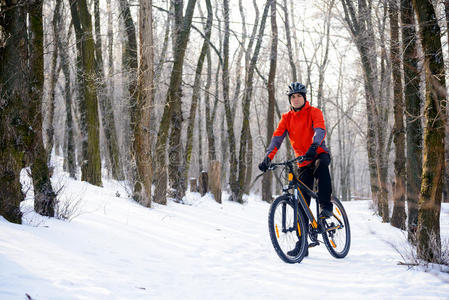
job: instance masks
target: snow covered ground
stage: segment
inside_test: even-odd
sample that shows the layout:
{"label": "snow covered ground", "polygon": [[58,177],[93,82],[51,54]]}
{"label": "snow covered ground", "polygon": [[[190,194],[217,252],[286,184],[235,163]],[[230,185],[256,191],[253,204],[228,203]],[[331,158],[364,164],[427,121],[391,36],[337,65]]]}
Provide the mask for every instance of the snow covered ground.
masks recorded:
{"label": "snow covered ground", "polygon": [[[24,225],[11,224],[0,216],[0,299],[25,299],[25,293],[38,300],[43,299],[278,299],[316,297],[334,299],[449,299],[449,275],[435,270],[412,269],[396,264],[401,258],[391,245],[404,246],[405,236],[401,231],[381,222],[369,209],[369,200],[344,203],[350,218],[352,234],[352,245],[348,256],[341,260],[334,259],[323,244],[310,250],[310,255],[299,264],[290,265],[281,261],[274,251],[269,238],[267,220],[269,205],[255,196],[249,197],[245,206],[227,201],[218,205],[208,196],[202,198],[197,194],[188,194],[185,206],[171,202],[166,206],[154,205],[152,209],[145,208],[126,198],[126,192],[118,182],[104,181],[103,189],[69,179],[59,171],[54,177],[54,185],[64,186],[62,200],[79,201],[79,214],[70,222],[40,217],[31,211],[32,200],[23,201]],[[449,238],[449,205],[443,204],[442,225],[443,238]]]}

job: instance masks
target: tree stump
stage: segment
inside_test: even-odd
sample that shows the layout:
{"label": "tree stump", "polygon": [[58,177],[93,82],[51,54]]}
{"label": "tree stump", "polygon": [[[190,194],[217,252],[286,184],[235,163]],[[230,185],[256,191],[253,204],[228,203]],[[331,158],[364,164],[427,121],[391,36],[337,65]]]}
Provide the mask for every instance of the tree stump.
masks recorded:
{"label": "tree stump", "polygon": [[208,174],[206,171],[202,171],[200,175],[199,182],[199,191],[201,195],[202,196],[203,196],[207,193],[208,189]]}
{"label": "tree stump", "polygon": [[208,182],[209,191],[213,194],[214,198],[218,203],[222,203],[221,196],[221,163],[218,161],[211,161],[209,164],[209,184]]}
{"label": "tree stump", "polygon": [[189,183],[190,181],[190,192],[198,192],[198,182],[196,178],[190,178]]}

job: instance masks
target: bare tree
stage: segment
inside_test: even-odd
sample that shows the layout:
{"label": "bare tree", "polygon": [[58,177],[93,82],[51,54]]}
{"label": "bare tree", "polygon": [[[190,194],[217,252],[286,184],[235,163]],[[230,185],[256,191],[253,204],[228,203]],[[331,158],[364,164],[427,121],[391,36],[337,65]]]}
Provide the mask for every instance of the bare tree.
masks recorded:
{"label": "bare tree", "polygon": [[103,63],[103,58],[102,43],[100,25],[100,19],[99,0],[94,0],[94,9],[95,21],[94,25],[95,29],[95,52],[96,62],[97,82],[99,83],[98,90],[98,96],[100,107],[104,134],[107,151],[107,159],[109,168],[113,178],[119,180],[123,180],[123,171],[120,164],[118,143],[111,96],[113,95],[107,93],[105,74]]}
{"label": "bare tree", "polygon": [[286,34],[287,46],[288,53],[291,72],[291,78],[292,82],[298,81],[297,80],[297,76],[296,67],[293,56],[292,46],[290,29],[289,18],[287,3],[287,0],[284,0],[283,2],[284,20],[284,25]]}
{"label": "bare tree", "polygon": [[[372,21],[372,3],[365,0],[358,1],[357,8],[352,0],[341,0],[344,10],[344,19],[353,38],[361,58],[362,67],[364,74],[364,80],[366,103],[367,125],[368,125],[366,138],[370,177],[371,189],[374,201],[377,202],[377,209],[384,222],[388,222],[389,218],[387,185],[388,163],[387,147],[388,143],[386,137],[385,126],[388,115],[388,99],[383,99],[381,92],[382,75],[379,81],[376,48],[376,41]],[[384,53],[381,60],[385,59]]]}
{"label": "bare tree", "polygon": [[[207,53],[207,77],[206,81],[204,95],[205,93],[205,107],[206,129],[208,145],[208,160],[211,161],[216,159],[215,141],[214,128],[214,122],[213,124],[214,116],[214,108],[211,113],[210,96],[210,90],[212,78],[212,63],[211,59],[210,48]],[[219,68],[216,73],[219,74]]]}
{"label": "bare tree", "polygon": [[127,87],[129,103],[129,108],[130,124],[125,130],[125,138],[127,145],[127,151],[126,155],[129,167],[127,169],[127,179],[132,183],[133,187],[137,176],[136,159],[137,158],[133,157],[134,151],[133,147],[134,143],[133,129],[136,123],[137,97],[137,74],[138,68],[137,47],[136,30],[134,22],[131,15],[130,5],[128,0],[119,0],[120,8],[120,12],[125,28],[125,39],[121,42],[123,43],[122,58],[123,68],[127,78]]}
{"label": "bare tree", "polygon": [[70,75],[68,46],[70,38],[70,28],[69,30],[69,34],[66,33],[62,16],[63,9],[62,2],[58,0],[55,8],[60,10],[55,15],[57,18],[57,28],[59,33],[55,35],[56,45],[59,49],[60,61],[61,68],[64,76],[64,90],[65,114],[66,118],[64,126],[64,170],[68,172],[70,177],[75,178],[76,168],[74,132],[74,124],[72,116],[72,106],[71,79]]}
{"label": "bare tree", "polygon": [[[196,68],[195,75],[192,98],[186,136],[187,136],[186,147],[185,147],[183,164],[185,165],[184,170],[184,183],[187,183],[190,165],[192,149],[194,127],[196,115],[196,112],[198,108],[198,103],[200,96],[200,87],[202,70],[205,58],[207,54],[209,47],[209,42],[211,34],[212,26],[212,8],[210,0],[206,0],[207,12],[208,12],[205,30],[205,37],[198,60]],[[199,115],[198,118],[202,118]],[[184,185],[184,189],[186,188]]]}
{"label": "bare tree", "polygon": [[43,30],[42,1],[36,1],[28,7],[30,36],[29,47],[29,64],[30,68],[29,87],[29,104],[23,98],[24,108],[28,113],[29,141],[27,152],[30,153],[31,172],[34,190],[34,208],[36,212],[42,215],[53,217],[55,212],[56,196],[52,187],[50,179],[50,175],[47,163],[47,154],[43,144],[42,125],[42,102],[44,82],[44,67]]}
{"label": "bare tree", "polygon": [[407,0],[401,0],[401,18],[403,63],[404,83],[404,95],[406,114],[406,134],[407,138],[406,161],[406,172],[407,184],[406,188],[407,192],[408,238],[410,241],[414,241],[418,219],[418,201],[421,183],[422,167],[422,130],[420,114],[421,114],[420,83],[420,75],[418,69],[417,44],[414,13],[411,1]]}
{"label": "bare tree", "polygon": [[229,40],[230,36],[229,25],[229,0],[223,0],[223,10],[225,26],[223,44],[223,69],[222,73],[223,87],[223,98],[225,110],[227,130],[228,141],[230,149],[230,167],[229,182],[232,194],[231,199],[235,201],[239,201],[237,176],[238,168],[236,150],[236,140],[234,134],[233,118],[232,113],[229,96]]}
{"label": "bare tree", "polygon": [[[276,20],[276,1],[271,2],[271,33],[272,37],[270,57],[270,67],[268,81],[268,103],[266,125],[266,137],[267,143],[271,140],[274,130],[274,118],[275,88],[275,81],[276,71],[277,55],[278,33],[277,25]],[[272,202],[272,174],[273,173],[269,172],[264,175],[262,182],[262,199],[268,202]]]}
{"label": "bare tree", "polygon": [[96,74],[95,49],[92,33],[92,23],[90,14],[85,0],[82,0],[71,3],[71,8],[72,18],[77,38],[80,64],[82,75],[80,77],[82,89],[82,94],[80,107],[82,123],[81,121],[83,144],[83,162],[81,167],[82,173],[82,180],[98,186],[102,186],[101,171],[101,163],[99,147],[99,122],[96,81],[95,83]]}
{"label": "bare tree", "polygon": [[248,154],[252,155],[251,150],[248,146],[251,138],[250,132],[249,115],[249,109],[253,94],[253,79],[255,70],[261,47],[263,34],[265,29],[265,25],[269,9],[273,0],[267,0],[265,5],[260,24],[257,39],[246,76],[245,83],[245,89],[242,106],[243,115],[240,139],[240,143],[238,164],[238,188],[232,193],[238,192],[232,197],[237,196],[237,198],[233,198],[233,201],[242,202],[243,193],[246,189],[248,183],[247,178],[248,180],[247,168],[252,168],[252,164],[248,164],[247,159]]}
{"label": "bare tree", "polygon": [[22,160],[24,156],[24,145],[20,135],[25,129],[22,121],[24,118],[22,111],[23,108],[21,99],[28,99],[27,90],[23,88],[23,83],[27,81],[26,74],[26,70],[22,69],[27,63],[26,59],[27,53],[27,33],[26,16],[27,12],[24,5],[16,5],[16,3],[11,3],[7,4],[3,2],[0,10],[2,36],[0,36],[1,41],[0,52],[0,98],[3,104],[0,113],[0,174],[2,190],[0,194],[0,213],[6,220],[16,223],[21,223],[21,218],[20,203],[24,197],[22,194],[20,180],[20,171],[22,168]]}
{"label": "bare tree", "polygon": [[393,85],[394,95],[394,117],[395,121],[394,130],[395,156],[394,168],[395,170],[395,182],[393,194],[394,200],[394,204],[393,213],[391,219],[391,224],[396,227],[405,230],[406,213],[405,212],[405,195],[406,191],[405,182],[405,131],[403,121],[404,109],[402,84],[401,71],[400,43],[399,40],[399,24],[398,19],[399,9],[397,0],[390,0],[388,9],[389,11],[391,40],[390,45],[390,51],[392,66]]}
{"label": "bare tree", "polygon": [[327,9],[325,17],[324,28],[324,33],[320,39],[320,45],[324,42],[321,40],[325,39],[325,45],[324,52],[320,60],[317,64],[319,76],[318,79],[317,106],[317,107],[323,111],[325,111],[325,106],[323,101],[325,74],[329,61],[330,32],[331,25],[332,11],[336,0],[331,0],[327,5]]}
{"label": "bare tree", "polygon": [[61,68],[61,64],[58,65],[58,51],[59,49],[56,40],[59,39],[58,20],[60,17],[60,9],[62,0],[57,0],[55,6],[53,14],[52,25],[52,40],[53,50],[51,53],[50,69],[49,80],[48,95],[47,99],[46,108],[47,125],[44,131],[45,131],[47,139],[45,147],[47,152],[47,164],[50,164],[51,154],[54,142],[54,125],[53,127],[55,104],[55,89],[57,81]]}
{"label": "bare tree", "polygon": [[183,16],[183,10],[182,1],[175,1],[174,4],[175,11],[176,35],[174,51],[174,63],[171,73],[169,86],[166,98],[166,103],[162,117],[157,140],[155,157],[157,164],[157,181],[154,201],[158,203],[166,204],[166,166],[165,151],[168,134],[168,130],[171,129],[169,148],[169,173],[170,185],[174,192],[172,195],[177,201],[181,201],[185,191],[184,190],[182,157],[181,133],[182,120],[181,101],[181,88],[182,74],[184,58],[190,32],[191,24],[196,0],[189,0],[186,10],[185,16]]}
{"label": "bare tree", "polygon": [[442,182],[444,175],[444,144],[446,117],[446,89],[444,63],[440,37],[441,33],[432,3],[425,0],[413,0],[413,5],[417,17],[424,56],[424,66],[426,82],[426,96],[424,112],[425,119],[423,151],[423,168],[421,190],[419,199],[417,245],[419,257],[427,261],[434,261],[438,259],[441,248],[440,233],[440,212],[442,193]]}
{"label": "bare tree", "polygon": [[[47,164],[47,157],[42,138],[42,115],[41,110],[44,79],[43,69],[43,42],[42,1],[36,1],[32,3],[5,3],[0,9],[1,26],[0,69],[0,94],[2,106],[0,113],[0,171],[2,191],[0,198],[0,214],[13,223],[21,223],[20,203],[23,199],[20,181],[20,170],[24,167],[31,167],[31,175],[34,187],[34,204],[36,212],[48,216],[53,216],[56,197],[51,185],[49,172]],[[27,23],[27,13],[30,17]],[[7,35],[8,39],[3,40]]]}
{"label": "bare tree", "polygon": [[139,29],[139,39],[140,61],[138,73],[138,91],[136,107],[136,112],[134,128],[134,157],[136,158],[137,176],[134,187],[134,199],[141,203],[147,207],[151,207],[151,190],[153,170],[151,159],[151,137],[150,133],[151,113],[153,105],[153,40],[152,17],[152,0],[140,0]]}

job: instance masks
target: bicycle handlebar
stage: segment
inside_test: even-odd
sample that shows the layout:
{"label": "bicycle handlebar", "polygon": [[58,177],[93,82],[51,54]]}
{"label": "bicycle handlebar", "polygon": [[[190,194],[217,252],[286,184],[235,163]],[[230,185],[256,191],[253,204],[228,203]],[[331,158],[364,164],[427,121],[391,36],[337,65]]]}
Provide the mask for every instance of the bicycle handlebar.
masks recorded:
{"label": "bicycle handlebar", "polygon": [[268,170],[273,170],[277,168],[277,166],[283,166],[291,164],[295,162],[299,162],[300,163],[306,160],[305,157],[306,156],[299,156],[295,158],[294,159],[279,163],[271,163],[269,167],[268,166]]}
{"label": "bicycle handlebar", "polygon": [[[291,160],[280,163],[271,163],[267,170],[267,171],[270,170],[271,171],[276,169],[278,165],[279,166],[290,165],[296,161],[300,163],[306,160],[305,157],[306,156],[299,156]],[[266,173],[264,172],[263,172],[257,176],[251,185],[249,189],[251,189],[258,179]],[[276,177],[278,180],[278,181],[280,180]]]}

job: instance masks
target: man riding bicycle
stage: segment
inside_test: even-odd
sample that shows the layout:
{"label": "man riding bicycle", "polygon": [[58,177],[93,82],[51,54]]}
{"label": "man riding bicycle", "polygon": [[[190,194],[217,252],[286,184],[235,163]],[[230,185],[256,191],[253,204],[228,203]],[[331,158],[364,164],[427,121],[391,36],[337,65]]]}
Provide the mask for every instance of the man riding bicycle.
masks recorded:
{"label": "man riding bicycle", "polygon": [[[271,162],[282,143],[287,133],[296,156],[305,156],[305,161],[298,164],[299,170],[299,179],[305,184],[312,189],[314,178],[318,178],[318,195],[320,207],[320,218],[327,218],[333,215],[333,206],[331,202],[332,185],[329,170],[330,156],[324,140],[326,134],[326,130],[323,115],[320,109],[311,106],[306,99],[306,87],[297,81],[289,85],[288,96],[291,107],[289,112],[283,114],[277,128],[274,132],[264,160],[259,165],[259,169],[264,173],[269,167]],[[310,204],[310,197],[306,192],[303,194],[309,206]]]}

